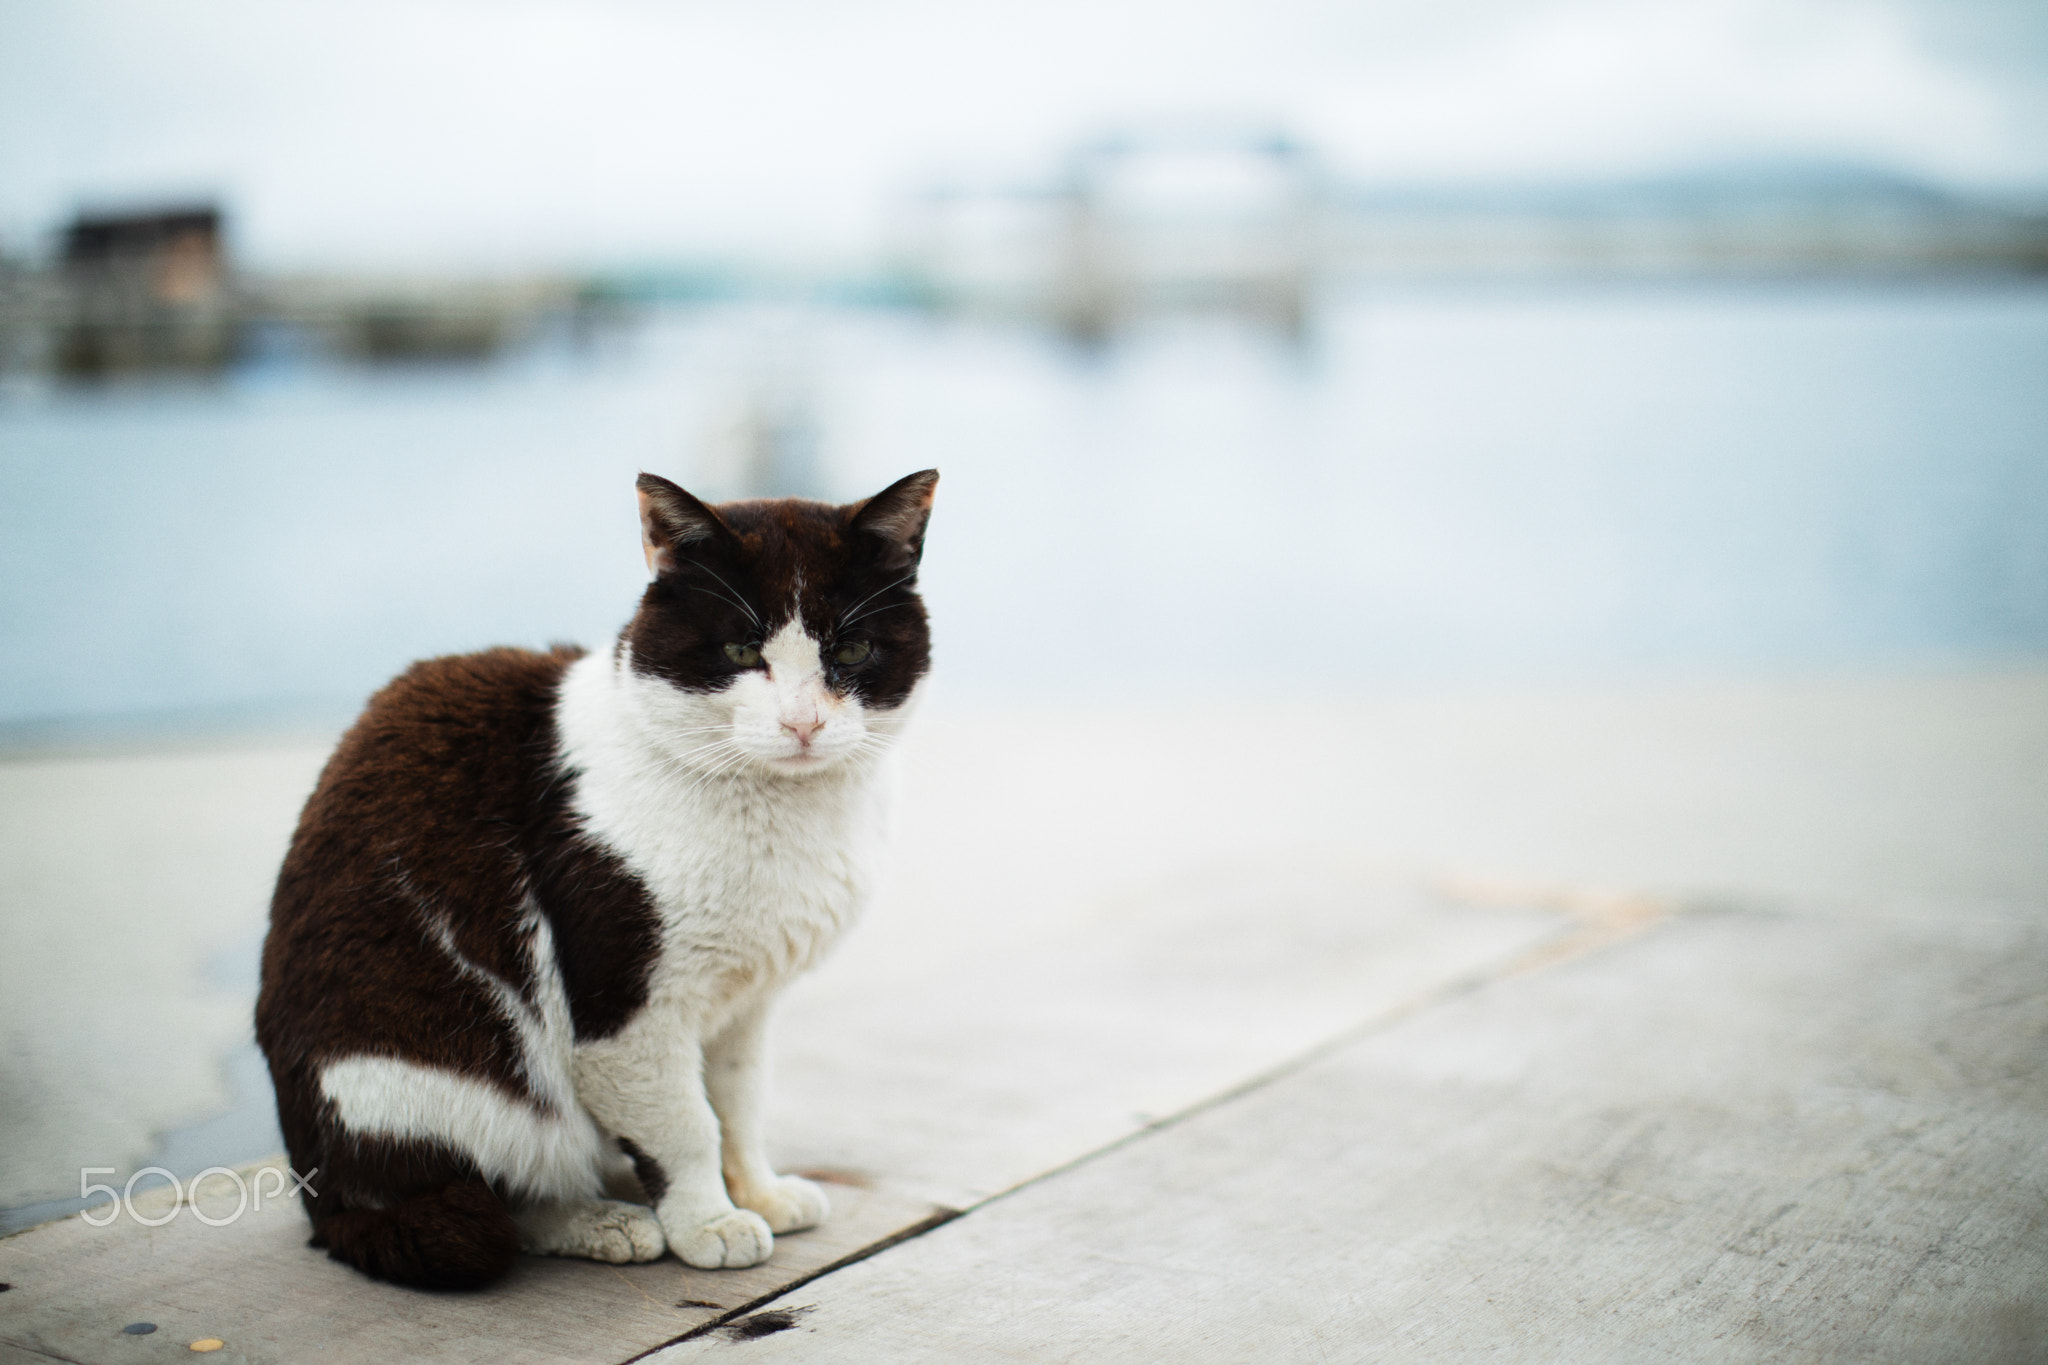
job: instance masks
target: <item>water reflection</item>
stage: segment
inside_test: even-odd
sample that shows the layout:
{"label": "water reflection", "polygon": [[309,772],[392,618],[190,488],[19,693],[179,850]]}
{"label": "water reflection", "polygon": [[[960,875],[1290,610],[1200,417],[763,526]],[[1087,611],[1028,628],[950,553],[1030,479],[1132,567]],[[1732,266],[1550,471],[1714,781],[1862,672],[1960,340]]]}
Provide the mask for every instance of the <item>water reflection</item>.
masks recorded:
{"label": "water reflection", "polygon": [[885,311],[763,304],[653,313],[600,349],[542,348],[482,369],[381,373],[288,362],[242,367],[216,386],[43,393],[0,404],[0,460],[11,492],[0,515],[0,716],[11,724],[174,711],[348,707],[409,658],[505,641],[603,640],[624,617],[641,581],[629,487],[636,469],[665,471],[711,497],[795,490],[848,498],[928,464],[946,473],[927,570],[946,687],[1017,695],[1166,687],[1194,691],[1895,661],[2048,648],[2048,290],[2041,287],[1676,287],[1384,290],[1327,308],[1306,349],[1216,322],[1158,323],[1087,356],[1036,333]]}

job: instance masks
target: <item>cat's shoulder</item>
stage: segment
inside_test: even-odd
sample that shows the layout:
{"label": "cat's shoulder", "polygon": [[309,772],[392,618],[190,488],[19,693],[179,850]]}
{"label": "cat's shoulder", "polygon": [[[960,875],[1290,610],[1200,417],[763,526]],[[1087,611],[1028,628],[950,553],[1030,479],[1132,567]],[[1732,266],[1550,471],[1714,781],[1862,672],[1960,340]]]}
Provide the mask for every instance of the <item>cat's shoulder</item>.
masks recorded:
{"label": "cat's shoulder", "polygon": [[467,654],[436,657],[416,662],[374,694],[331,758],[327,777],[414,786],[439,774],[441,778],[464,772],[510,787],[528,786],[527,773],[552,761],[556,744],[551,716],[563,675],[585,651],[570,645],[542,651],[503,647]]}
{"label": "cat's shoulder", "polygon": [[424,717],[458,716],[471,709],[495,709],[523,704],[549,704],[566,670],[587,652],[578,646],[556,645],[544,651],[512,647],[496,647],[473,653],[433,657],[413,663],[372,697],[367,711],[396,718],[411,713]]}

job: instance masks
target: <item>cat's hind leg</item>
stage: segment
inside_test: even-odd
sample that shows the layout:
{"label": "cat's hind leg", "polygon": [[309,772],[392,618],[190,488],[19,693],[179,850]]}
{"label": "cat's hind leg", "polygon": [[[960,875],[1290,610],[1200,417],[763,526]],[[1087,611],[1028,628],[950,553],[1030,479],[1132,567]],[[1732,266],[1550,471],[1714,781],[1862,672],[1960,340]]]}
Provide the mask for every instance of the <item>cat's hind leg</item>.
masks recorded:
{"label": "cat's hind leg", "polygon": [[658,1216],[647,1206],[609,1199],[574,1199],[539,1203],[512,1212],[520,1234],[520,1249],[526,1253],[577,1257],[616,1264],[651,1261],[663,1255],[667,1246]]}
{"label": "cat's hind leg", "polygon": [[498,1193],[467,1157],[442,1143],[346,1133],[330,1122],[310,1150],[293,1124],[292,1157],[294,1172],[303,1172],[308,1194],[303,1204],[314,1226],[311,1244],[372,1277],[419,1288],[448,1290],[479,1289],[501,1278],[515,1261],[520,1233]]}

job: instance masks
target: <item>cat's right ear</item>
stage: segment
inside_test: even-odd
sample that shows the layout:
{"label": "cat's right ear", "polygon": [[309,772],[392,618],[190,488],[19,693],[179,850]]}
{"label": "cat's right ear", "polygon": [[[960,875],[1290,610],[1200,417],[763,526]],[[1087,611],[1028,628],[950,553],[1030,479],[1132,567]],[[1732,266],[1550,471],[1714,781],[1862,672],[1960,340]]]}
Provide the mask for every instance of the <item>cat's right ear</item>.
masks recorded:
{"label": "cat's right ear", "polygon": [[921,557],[925,532],[939,475],[937,470],[929,469],[904,477],[873,497],[848,509],[853,528],[879,538],[891,559],[914,570]]}
{"label": "cat's right ear", "polygon": [[644,552],[651,575],[660,576],[674,570],[680,553],[691,545],[730,538],[731,533],[714,510],[674,483],[651,473],[641,472],[636,483]]}

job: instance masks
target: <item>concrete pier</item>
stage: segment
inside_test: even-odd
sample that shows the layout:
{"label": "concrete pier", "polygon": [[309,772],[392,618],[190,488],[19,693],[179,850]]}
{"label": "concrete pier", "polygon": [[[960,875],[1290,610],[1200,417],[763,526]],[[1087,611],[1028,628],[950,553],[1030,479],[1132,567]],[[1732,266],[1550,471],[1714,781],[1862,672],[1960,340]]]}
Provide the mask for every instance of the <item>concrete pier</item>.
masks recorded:
{"label": "concrete pier", "polygon": [[[675,1361],[734,1351],[784,1360],[2044,1360],[2048,1345],[2048,668],[1873,678],[1342,699],[1282,706],[1053,714],[933,711],[910,741],[896,873],[887,895],[834,962],[792,992],[778,1030],[778,1156],[830,1183],[836,1215],[747,1273],[531,1260],[484,1296],[424,1295],[373,1284],[304,1248],[304,1217],[287,1198],[234,1218],[235,1183],[217,1175],[181,1210],[160,1193],[101,1229],[74,1216],[0,1241],[0,1361],[123,1361],[221,1340],[220,1360]],[[323,748],[311,743],[0,763],[7,1104],[0,1114],[8,1202],[75,1192],[78,1166],[117,1164],[117,1183],[175,1131],[228,1104],[220,1059],[241,1042],[267,879]]]}

